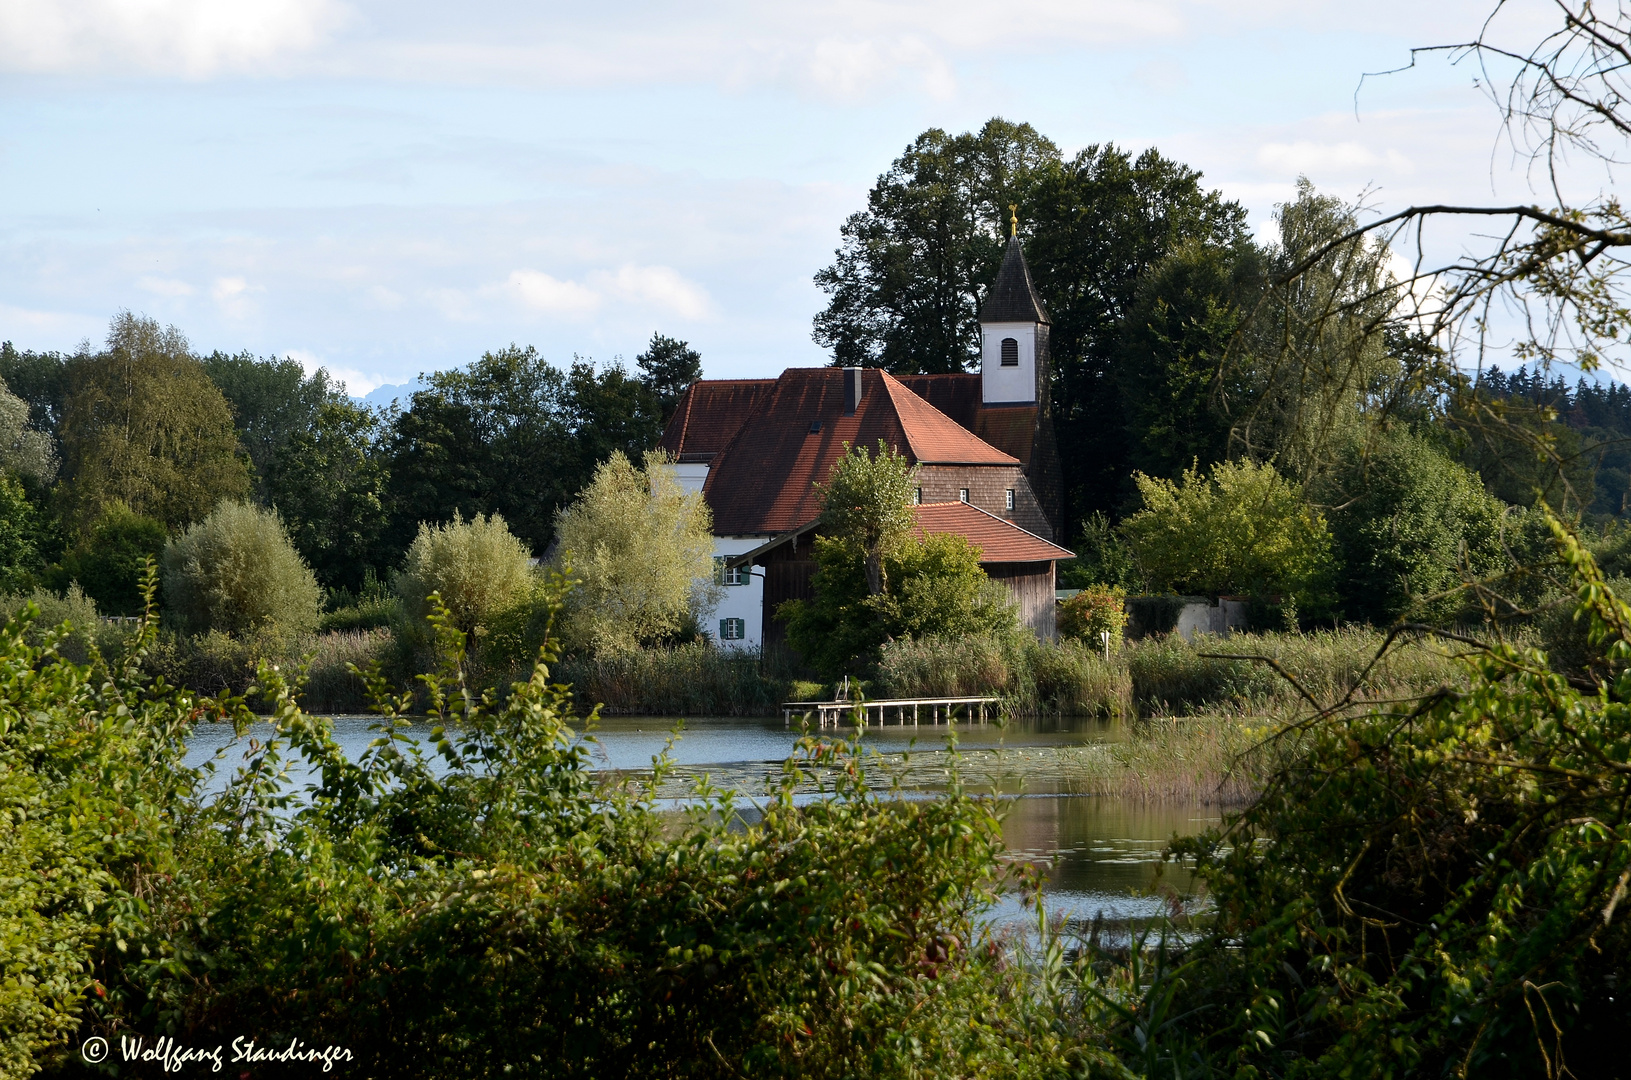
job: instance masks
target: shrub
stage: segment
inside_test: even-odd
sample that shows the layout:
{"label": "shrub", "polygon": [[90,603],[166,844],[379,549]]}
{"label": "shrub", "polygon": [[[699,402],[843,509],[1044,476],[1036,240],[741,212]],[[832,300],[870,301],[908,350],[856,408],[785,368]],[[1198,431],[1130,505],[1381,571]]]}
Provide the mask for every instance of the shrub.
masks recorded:
{"label": "shrub", "polygon": [[1118,587],[1092,584],[1061,604],[1058,616],[1058,629],[1062,637],[1079,639],[1094,647],[1102,647],[1102,634],[1108,633],[1111,648],[1119,648],[1122,642],[1124,630],[1129,620],[1125,605],[1125,591]]}
{"label": "shrub", "polygon": [[557,540],[564,562],[579,583],[568,597],[563,636],[569,646],[601,654],[627,652],[677,633],[692,612],[712,610],[718,599],[712,583],[712,515],[700,494],[683,490],[674,469],[660,452],[647,453],[642,470],[619,451],[598,467],[588,488],[557,518]]}
{"label": "shrub", "polygon": [[1475,651],[1465,662],[1465,691],[1413,700],[1354,716],[1310,720],[1284,732],[1284,755],[1253,804],[1207,835],[1175,844],[1176,854],[1196,857],[1216,921],[1187,951],[1181,989],[1160,1001],[1176,1021],[1149,1059],[1227,1061],[1233,1075],[1281,1075],[1294,1055],[1297,1074],[1309,1076],[1607,1076],[1624,1070],[1625,973],[1631,969],[1631,924],[1622,911],[1631,877],[1631,728],[1625,723],[1631,608],[1613,594],[1576,540],[1557,526],[1557,542],[1574,572],[1578,608],[1610,658],[1605,681],[1584,690],[1552,670],[1538,652],[1502,644]]}
{"label": "shrub", "polygon": [[166,601],[183,631],[240,635],[260,633],[289,634],[311,631],[318,624],[321,593],[313,574],[293,547],[276,512],[240,502],[222,502],[210,515],[165,547],[162,564]]}
{"label": "shrub", "polygon": [[1120,526],[1152,588],[1215,595],[1226,594],[1284,595],[1294,599],[1303,611],[1316,610],[1326,598],[1331,562],[1331,537],[1323,517],[1304,503],[1299,486],[1280,476],[1271,465],[1239,461],[1216,464],[1205,478],[1193,468],[1185,471],[1179,483],[1134,474],[1144,507]]}
{"label": "shrub", "polygon": [[529,598],[535,584],[527,546],[510,532],[502,515],[477,516],[466,522],[456,510],[453,522],[443,525],[421,523],[416,537],[407,554],[403,572],[396,578],[396,587],[412,626],[422,626],[429,595],[437,592],[458,628],[469,635],[481,630],[494,615]]}
{"label": "shrub", "polygon": [[1384,625],[1406,616],[1421,621],[1451,621],[1470,615],[1468,597],[1459,589],[1465,577],[1492,574],[1506,563],[1500,540],[1504,506],[1487,493],[1478,477],[1417,436],[1396,432],[1368,446],[1351,445],[1318,488],[1320,499],[1341,509],[1332,510],[1331,523],[1339,565],[1338,589],[1345,616]]}
{"label": "shrub", "polygon": [[87,663],[93,646],[107,656],[116,656],[122,649],[126,635],[121,628],[99,617],[95,603],[76,585],[70,585],[63,595],[37,588],[27,594],[0,595],[0,621],[18,618],[29,603],[36,607],[38,615],[29,626],[30,641],[40,644],[45,634],[56,630],[65,622],[71,625],[68,636],[59,642],[57,648],[61,654],[77,663]]}
{"label": "shrub", "polygon": [[940,534],[921,539],[909,538],[895,545],[883,559],[884,592],[870,593],[865,552],[858,544],[838,538],[819,537],[814,543],[817,567],[811,601],[791,600],[777,609],[777,617],[787,621],[789,641],[817,671],[830,678],[860,672],[876,661],[883,643],[895,638],[1011,637],[1018,632],[1018,616],[1009,590],[986,576],[979,563],[979,551],[960,535]]}

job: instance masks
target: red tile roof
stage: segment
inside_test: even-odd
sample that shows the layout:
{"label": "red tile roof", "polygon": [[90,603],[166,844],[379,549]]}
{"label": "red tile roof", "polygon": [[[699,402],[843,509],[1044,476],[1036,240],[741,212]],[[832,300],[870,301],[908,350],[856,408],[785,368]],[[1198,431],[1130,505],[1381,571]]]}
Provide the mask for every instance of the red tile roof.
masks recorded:
{"label": "red tile roof", "polygon": [[962,502],[924,504],[914,507],[920,536],[950,533],[963,536],[981,550],[980,563],[1045,562],[1074,558],[1073,553],[988,512]]}
{"label": "red tile roof", "polygon": [[774,379],[747,380],[700,380],[692,384],[684,393],[658,444],[677,461],[708,462],[725,447],[775,383]]}
{"label": "red tile roof", "polygon": [[981,376],[977,373],[951,373],[947,374],[897,376],[900,382],[960,425],[972,431],[976,429],[976,419],[982,403]]}
{"label": "red tile roof", "polygon": [[853,415],[844,415],[844,368],[787,369],[755,402],[711,467],[704,491],[714,516],[717,535],[775,534],[796,528],[814,519],[821,511],[814,484],[826,482],[847,445],[874,448],[880,440],[905,455],[911,463],[1016,466],[1019,460],[985,443],[880,369],[862,370],[862,396]]}

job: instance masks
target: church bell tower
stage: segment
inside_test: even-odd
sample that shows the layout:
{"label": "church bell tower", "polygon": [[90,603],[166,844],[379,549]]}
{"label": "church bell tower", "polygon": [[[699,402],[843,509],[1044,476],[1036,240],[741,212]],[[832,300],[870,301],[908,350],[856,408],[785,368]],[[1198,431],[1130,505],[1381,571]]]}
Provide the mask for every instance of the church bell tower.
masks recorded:
{"label": "church bell tower", "polygon": [[982,332],[982,403],[987,406],[1004,405],[1036,405],[1048,411],[1048,335],[1051,322],[1031,280],[1017,233],[1017,207],[1011,207],[1011,236],[998,274],[978,314]]}

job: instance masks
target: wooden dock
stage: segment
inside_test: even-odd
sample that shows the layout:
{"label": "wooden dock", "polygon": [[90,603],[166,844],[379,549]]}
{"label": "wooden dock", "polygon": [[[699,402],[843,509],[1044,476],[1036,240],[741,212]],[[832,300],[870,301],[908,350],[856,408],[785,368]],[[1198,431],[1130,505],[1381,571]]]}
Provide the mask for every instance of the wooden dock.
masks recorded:
{"label": "wooden dock", "polygon": [[922,721],[933,725],[954,723],[959,707],[965,722],[986,723],[988,708],[994,717],[1000,698],[993,696],[973,697],[937,697],[851,701],[819,701],[787,702],[783,704],[784,726],[790,727],[794,714],[806,718],[815,714],[819,727],[838,726],[844,718],[860,716],[867,724],[875,721],[881,726],[887,724],[891,709],[898,725],[918,726]]}

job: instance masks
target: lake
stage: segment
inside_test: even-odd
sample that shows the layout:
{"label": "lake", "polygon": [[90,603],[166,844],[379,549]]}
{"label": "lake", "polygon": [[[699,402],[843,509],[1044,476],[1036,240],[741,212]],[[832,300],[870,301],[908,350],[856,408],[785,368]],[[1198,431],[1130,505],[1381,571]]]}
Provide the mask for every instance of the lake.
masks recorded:
{"label": "lake", "polygon": [[[1217,821],[1215,809],[1067,794],[1068,784],[1030,754],[1021,772],[1004,776],[1001,791],[1009,797],[1003,835],[1013,857],[1050,863],[1046,891],[1049,910],[1085,923],[1100,914],[1111,920],[1149,918],[1167,910],[1169,895],[1190,890],[1190,874],[1181,867],[1161,864],[1160,852],[1174,835],[1190,835]],[[780,719],[740,718],[687,718],[671,753],[677,768],[676,785],[687,785],[690,777],[705,772],[715,784],[753,795],[763,792],[763,781],[793,752],[802,732],[784,727]],[[956,724],[958,745],[970,762],[1013,750],[1082,745],[1127,737],[1122,725],[1081,718],[1013,720],[1008,726]],[[649,770],[653,756],[662,752],[676,720],[651,717],[604,717],[593,735],[590,754],[597,768],[630,771]],[[943,749],[947,726],[870,727],[864,741],[895,763],[912,750],[931,752]],[[220,786],[243,752],[229,727],[204,724],[195,732],[187,758],[196,765],[224,753],[214,786]],[[359,756],[374,736],[368,729],[372,716],[336,716],[334,736],[350,757]],[[1001,924],[1026,918],[1018,897],[1007,897],[992,916]],[[420,722],[408,732],[426,738],[431,726]],[[265,739],[270,726],[249,735]],[[932,793],[934,781],[924,781],[921,789]]]}

